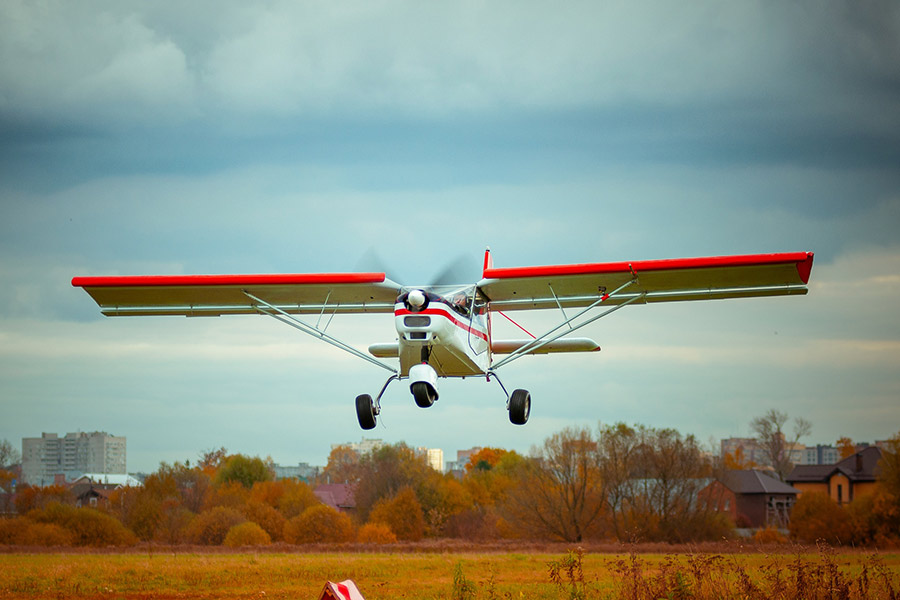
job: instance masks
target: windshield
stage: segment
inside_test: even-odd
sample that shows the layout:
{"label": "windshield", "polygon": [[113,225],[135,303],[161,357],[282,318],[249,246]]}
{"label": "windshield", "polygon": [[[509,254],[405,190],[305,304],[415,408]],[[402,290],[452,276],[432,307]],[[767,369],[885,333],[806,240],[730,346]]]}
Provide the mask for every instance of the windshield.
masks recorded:
{"label": "windshield", "polygon": [[[475,314],[483,314],[485,303],[481,297],[476,295],[476,286],[439,286],[403,288],[403,292],[396,300],[405,304],[407,308],[413,312],[418,312],[425,309],[430,302],[440,302],[449,306],[459,314],[468,317],[474,309]],[[418,307],[409,302],[410,292],[423,292],[426,300]]]}

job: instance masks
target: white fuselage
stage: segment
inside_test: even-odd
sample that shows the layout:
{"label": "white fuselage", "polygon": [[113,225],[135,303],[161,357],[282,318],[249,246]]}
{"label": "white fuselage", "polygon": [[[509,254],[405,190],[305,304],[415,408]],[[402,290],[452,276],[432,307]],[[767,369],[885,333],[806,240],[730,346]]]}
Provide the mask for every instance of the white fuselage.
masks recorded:
{"label": "white fuselage", "polygon": [[486,311],[476,310],[474,315],[468,308],[455,308],[441,299],[433,299],[423,307],[417,309],[403,302],[396,302],[394,312],[398,339],[401,376],[406,376],[413,365],[426,362],[432,366],[439,376],[464,376],[484,374],[490,366],[489,335]]}

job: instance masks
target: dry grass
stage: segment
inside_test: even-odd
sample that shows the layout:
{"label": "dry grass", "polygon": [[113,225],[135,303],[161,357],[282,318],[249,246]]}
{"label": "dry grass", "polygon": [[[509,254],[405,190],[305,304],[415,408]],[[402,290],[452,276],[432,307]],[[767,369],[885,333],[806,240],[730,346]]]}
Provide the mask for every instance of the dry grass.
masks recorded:
{"label": "dry grass", "polygon": [[665,598],[763,598],[770,600],[785,598],[898,598],[900,594],[900,553],[834,552],[827,548],[804,550],[795,548],[781,553],[735,552],[642,553],[622,551],[615,553],[567,551],[549,553],[537,551],[471,552],[381,552],[337,551],[309,553],[197,553],[193,552],[0,554],[0,598],[220,598],[270,598],[317,599],[325,580],[355,579],[367,600],[415,598],[419,599],[618,598],[633,600]]}

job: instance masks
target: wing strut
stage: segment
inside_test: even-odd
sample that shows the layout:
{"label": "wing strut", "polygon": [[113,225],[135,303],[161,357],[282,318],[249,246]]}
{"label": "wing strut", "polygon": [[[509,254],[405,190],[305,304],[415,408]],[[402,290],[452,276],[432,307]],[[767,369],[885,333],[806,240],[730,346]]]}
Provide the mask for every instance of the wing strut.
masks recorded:
{"label": "wing strut", "polygon": [[241,290],[246,296],[258,304],[254,307],[261,313],[272,317],[281,322],[330,344],[351,354],[396,374],[398,370],[380,361],[345,343],[319,329],[304,322],[283,310],[257,297],[245,290]]}
{"label": "wing strut", "polygon": [[[519,348],[508,356],[492,366],[490,370],[493,371],[552,342],[597,320],[629,304],[642,299],[646,296],[646,292],[642,292],[628,299],[604,312],[576,325],[572,323],[609,298],[614,296],[627,287],[639,282],[636,276],[622,285],[611,293],[605,293],[597,300],[570,318],[565,318],[563,322]],[[568,325],[569,329],[550,337],[554,332]]]}

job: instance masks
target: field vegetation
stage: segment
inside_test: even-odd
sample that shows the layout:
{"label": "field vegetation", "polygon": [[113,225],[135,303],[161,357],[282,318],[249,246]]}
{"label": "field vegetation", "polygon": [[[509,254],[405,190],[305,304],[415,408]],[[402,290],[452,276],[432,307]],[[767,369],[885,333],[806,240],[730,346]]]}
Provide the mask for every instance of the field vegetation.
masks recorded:
{"label": "field vegetation", "polygon": [[121,553],[0,553],[0,598],[66,598],[87,597],[135,599],[140,598],[317,598],[325,582],[353,579],[367,599],[496,599],[515,598],[558,599],[690,599],[737,598],[768,600],[897,598],[900,593],[900,554],[838,553],[827,547],[774,552],[747,552],[728,544],[723,552],[639,553],[634,548],[616,553],[588,552],[578,548],[560,552],[361,552],[333,547],[326,552],[208,552],[149,551]]}

